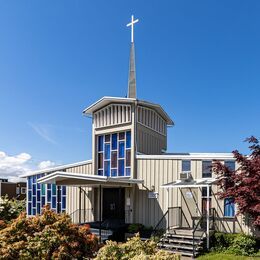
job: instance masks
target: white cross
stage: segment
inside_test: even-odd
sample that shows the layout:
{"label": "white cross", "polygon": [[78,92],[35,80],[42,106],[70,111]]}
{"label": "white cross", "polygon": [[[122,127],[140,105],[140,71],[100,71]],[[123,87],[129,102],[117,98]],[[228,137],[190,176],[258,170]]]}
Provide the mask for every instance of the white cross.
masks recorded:
{"label": "white cross", "polygon": [[134,24],[138,22],[139,20],[138,19],[134,20],[134,16],[132,14],[131,18],[131,22],[127,24],[127,27],[131,26],[131,41],[133,44],[134,40]]}

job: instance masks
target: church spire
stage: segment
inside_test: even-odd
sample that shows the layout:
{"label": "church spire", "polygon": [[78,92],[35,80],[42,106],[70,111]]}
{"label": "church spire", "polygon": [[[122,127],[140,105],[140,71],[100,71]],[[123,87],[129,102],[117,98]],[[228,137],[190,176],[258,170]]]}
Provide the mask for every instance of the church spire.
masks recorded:
{"label": "church spire", "polygon": [[127,97],[130,98],[136,98],[136,76],[135,61],[135,57],[134,38],[134,24],[138,22],[139,21],[138,19],[134,20],[134,16],[132,14],[131,21],[128,25],[127,23],[127,27],[131,26],[131,43],[130,56],[129,69],[128,88],[128,93]]}

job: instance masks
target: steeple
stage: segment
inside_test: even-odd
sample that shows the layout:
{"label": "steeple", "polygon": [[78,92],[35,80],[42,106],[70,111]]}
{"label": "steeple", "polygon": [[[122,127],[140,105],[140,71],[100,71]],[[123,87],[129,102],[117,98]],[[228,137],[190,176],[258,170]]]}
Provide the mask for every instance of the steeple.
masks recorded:
{"label": "steeple", "polygon": [[139,21],[138,19],[134,20],[134,16],[132,14],[131,21],[128,25],[127,23],[127,27],[131,26],[131,42],[130,55],[129,68],[128,87],[128,93],[127,97],[130,98],[135,98],[137,97],[136,92],[136,77],[135,60],[135,56],[134,37],[134,24],[138,22]]}

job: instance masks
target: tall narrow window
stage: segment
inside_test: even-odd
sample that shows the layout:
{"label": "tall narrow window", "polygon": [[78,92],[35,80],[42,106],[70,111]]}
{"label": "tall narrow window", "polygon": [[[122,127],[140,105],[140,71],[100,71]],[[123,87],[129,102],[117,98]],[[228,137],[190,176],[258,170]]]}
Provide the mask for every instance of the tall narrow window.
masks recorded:
{"label": "tall narrow window", "polygon": [[123,142],[119,142],[119,158],[124,158],[125,154],[125,143]]}
{"label": "tall narrow window", "polygon": [[224,201],[224,216],[227,217],[234,217],[235,215],[235,210],[234,199],[232,198],[225,198]]}
{"label": "tall narrow window", "polygon": [[117,148],[117,133],[113,134],[112,135],[112,150],[116,150]]}
{"label": "tall narrow window", "polygon": [[234,171],[235,169],[235,161],[225,161],[225,166],[228,167],[230,171]]}
{"label": "tall narrow window", "polygon": [[210,161],[202,161],[202,178],[211,178],[212,176],[212,162]]}
{"label": "tall narrow window", "polygon": [[182,160],[182,171],[191,171],[191,161],[189,160]]}
{"label": "tall narrow window", "polygon": [[126,148],[131,148],[131,132],[129,131],[127,132],[126,133]]}
{"label": "tall narrow window", "polygon": [[98,136],[98,151],[103,151],[103,146],[104,140],[103,136]]}

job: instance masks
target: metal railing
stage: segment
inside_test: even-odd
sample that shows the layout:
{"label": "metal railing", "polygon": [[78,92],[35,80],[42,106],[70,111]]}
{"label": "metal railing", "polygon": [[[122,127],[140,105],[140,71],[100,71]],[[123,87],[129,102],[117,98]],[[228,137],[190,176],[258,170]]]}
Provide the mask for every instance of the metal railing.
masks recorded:
{"label": "metal railing", "polygon": [[[206,217],[207,216],[203,215],[197,220],[197,219],[193,219],[193,230],[192,234],[193,240],[193,257],[195,257],[195,252],[198,246],[199,245],[195,243],[195,239],[200,240],[201,240],[204,235],[205,233],[206,235],[206,230],[205,223]],[[197,224],[196,222],[197,221]]]}
{"label": "metal railing", "polygon": [[72,220],[73,223],[78,224],[82,224],[88,222],[90,222],[92,220],[93,214],[93,209],[78,209],[76,210],[70,214],[70,216]]}
{"label": "metal railing", "polygon": [[165,232],[173,228],[184,227],[190,227],[189,223],[186,217],[181,208],[182,207],[170,207],[164,214],[157,224],[154,228],[152,234],[152,236],[160,238]]}

